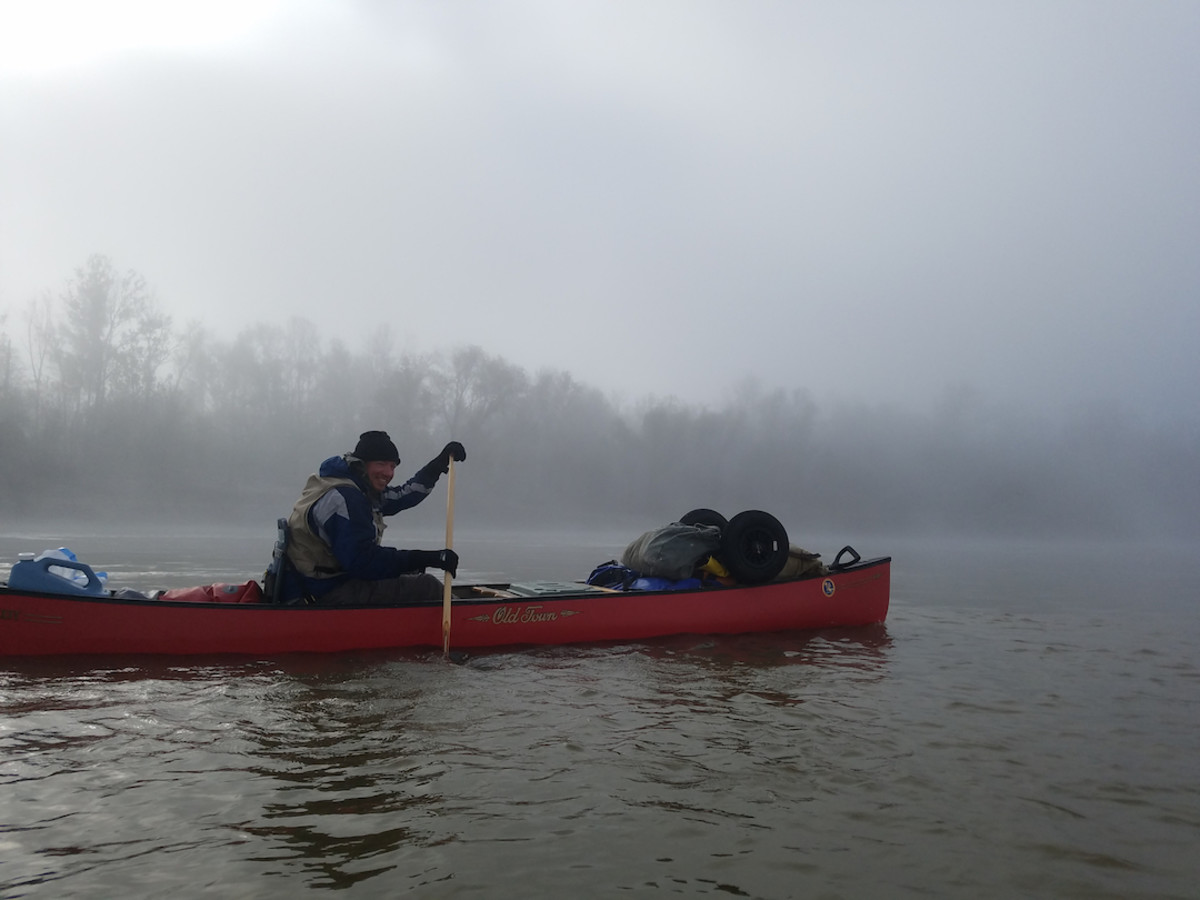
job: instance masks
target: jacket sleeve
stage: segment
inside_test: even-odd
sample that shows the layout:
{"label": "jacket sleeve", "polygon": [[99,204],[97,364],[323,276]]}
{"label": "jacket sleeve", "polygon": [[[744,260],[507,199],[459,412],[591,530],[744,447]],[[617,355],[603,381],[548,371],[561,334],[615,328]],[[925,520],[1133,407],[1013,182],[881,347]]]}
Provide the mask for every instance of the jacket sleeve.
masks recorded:
{"label": "jacket sleeve", "polygon": [[375,540],[375,526],[369,503],[359,490],[349,487],[338,487],[330,491],[310,509],[309,515],[315,533],[327,542],[341,566],[350,577],[367,580],[377,580],[422,570],[415,551],[379,546]]}
{"label": "jacket sleeve", "polygon": [[380,508],[382,515],[389,516],[412,507],[423,501],[435,486],[441,474],[436,468],[426,465],[407,481],[398,486],[389,486],[382,494]]}

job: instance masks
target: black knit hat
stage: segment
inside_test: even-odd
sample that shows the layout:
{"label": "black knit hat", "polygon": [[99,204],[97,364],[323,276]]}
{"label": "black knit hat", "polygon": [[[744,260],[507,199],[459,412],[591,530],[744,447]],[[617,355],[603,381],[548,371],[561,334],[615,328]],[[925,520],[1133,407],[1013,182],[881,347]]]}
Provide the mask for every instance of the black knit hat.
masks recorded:
{"label": "black knit hat", "polygon": [[400,460],[396,447],[386,432],[382,431],[369,431],[362,433],[352,455],[363,462],[378,461],[387,461],[399,464]]}

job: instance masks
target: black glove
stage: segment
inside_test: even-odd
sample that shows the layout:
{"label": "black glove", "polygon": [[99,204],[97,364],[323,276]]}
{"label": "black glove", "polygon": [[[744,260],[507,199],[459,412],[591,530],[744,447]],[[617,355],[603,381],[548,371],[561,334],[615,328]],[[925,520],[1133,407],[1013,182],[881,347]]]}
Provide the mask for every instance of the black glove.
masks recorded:
{"label": "black glove", "polygon": [[427,465],[428,469],[435,470],[443,474],[448,472],[450,459],[458,462],[465,461],[465,450],[462,444],[456,441],[452,441],[447,444],[439,455]]}
{"label": "black glove", "polygon": [[421,567],[431,567],[438,568],[450,573],[451,577],[456,577],[459,558],[455,551],[448,548],[434,551],[415,551],[418,555]]}

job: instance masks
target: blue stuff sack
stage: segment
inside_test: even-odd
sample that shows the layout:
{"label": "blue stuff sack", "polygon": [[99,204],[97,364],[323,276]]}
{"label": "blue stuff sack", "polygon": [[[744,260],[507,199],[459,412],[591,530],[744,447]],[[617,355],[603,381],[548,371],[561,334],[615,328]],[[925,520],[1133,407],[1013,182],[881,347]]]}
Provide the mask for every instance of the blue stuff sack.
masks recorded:
{"label": "blue stuff sack", "polygon": [[586,584],[620,590],[628,590],[633,582],[640,577],[640,573],[618,563],[614,560],[609,561],[595,568],[586,580]]}
{"label": "blue stuff sack", "polygon": [[700,578],[689,578],[677,580],[655,577],[639,577],[632,582],[628,589],[638,591],[656,591],[697,589],[703,586]]}

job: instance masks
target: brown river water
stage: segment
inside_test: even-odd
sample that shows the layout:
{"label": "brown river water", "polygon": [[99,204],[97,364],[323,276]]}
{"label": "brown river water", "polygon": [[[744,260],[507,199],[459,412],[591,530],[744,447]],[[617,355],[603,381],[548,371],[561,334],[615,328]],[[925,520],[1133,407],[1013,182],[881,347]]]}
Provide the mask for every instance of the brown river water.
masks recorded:
{"label": "brown river water", "polygon": [[[724,896],[766,898],[952,897],[1195,898],[1200,887],[1200,547],[1176,545],[1044,545],[875,538],[854,544],[862,556],[894,556],[892,606],[886,625],[872,628],[736,637],[677,637],[639,643],[481,653],[454,665],[426,651],[250,659],[0,660],[0,897],[293,897],[306,889],[359,897]],[[0,532],[0,561],[65,543],[117,585],[153,589],[260,575],[273,534],[139,536],[112,533],[34,534]],[[626,537],[561,533],[550,535],[461,535],[464,580],[571,579],[619,553]],[[805,544],[830,560],[842,542]]]}

